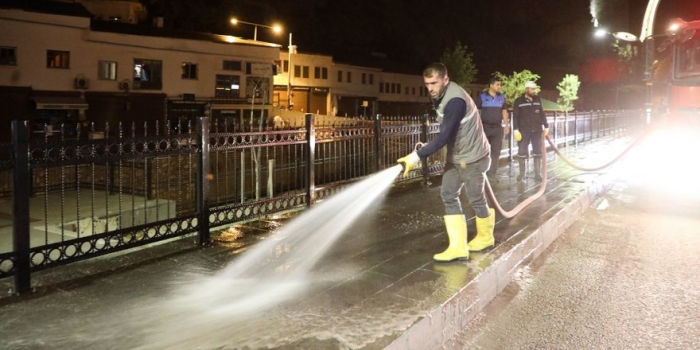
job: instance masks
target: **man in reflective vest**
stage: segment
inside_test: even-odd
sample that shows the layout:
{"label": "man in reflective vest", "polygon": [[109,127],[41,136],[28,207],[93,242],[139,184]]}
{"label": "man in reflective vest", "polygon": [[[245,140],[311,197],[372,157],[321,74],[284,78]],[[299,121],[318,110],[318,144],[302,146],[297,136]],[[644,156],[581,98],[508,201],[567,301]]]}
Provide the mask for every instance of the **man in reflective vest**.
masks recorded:
{"label": "man in reflective vest", "polygon": [[[444,173],[442,179],[441,196],[446,212],[444,219],[449,240],[449,246],[444,252],[434,255],[434,260],[440,262],[467,259],[470,251],[481,251],[494,245],[494,237],[495,215],[494,210],[489,208],[484,191],[485,174],[490,165],[489,145],[483,130],[479,113],[474,102],[464,89],[449,79],[446,67],[440,63],[432,63],[423,72],[424,82],[436,110],[441,131],[436,138],[417,150],[397,161],[404,164],[404,177],[410,171],[418,166],[421,158],[425,158],[437,152],[443,147],[447,146],[447,156]],[[460,193],[465,186],[467,199],[476,213],[477,236],[467,244],[467,226],[460,200]]]}

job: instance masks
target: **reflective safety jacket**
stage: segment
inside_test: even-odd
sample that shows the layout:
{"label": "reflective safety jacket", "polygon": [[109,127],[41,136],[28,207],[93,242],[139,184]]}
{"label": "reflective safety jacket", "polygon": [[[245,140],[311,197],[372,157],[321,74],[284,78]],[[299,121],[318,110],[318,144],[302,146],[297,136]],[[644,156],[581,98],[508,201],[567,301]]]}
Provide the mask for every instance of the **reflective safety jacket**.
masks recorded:
{"label": "reflective safety jacket", "polygon": [[523,95],[516,99],[513,105],[513,128],[521,132],[542,132],[543,128],[548,128],[548,122],[539,96],[535,96],[531,99],[526,97]]}
{"label": "reflective safety jacket", "polygon": [[[418,155],[422,158],[434,153],[444,146],[447,145],[447,161],[454,164],[473,163],[490,154],[490,146],[484,132],[479,113],[474,102],[464,89],[451,81],[445,88],[441,97],[433,101],[437,114],[437,120],[441,123],[440,133],[436,138],[418,151]],[[448,104],[458,108],[445,110]],[[450,115],[450,113],[459,113],[459,115]],[[463,100],[449,103],[456,99]]]}

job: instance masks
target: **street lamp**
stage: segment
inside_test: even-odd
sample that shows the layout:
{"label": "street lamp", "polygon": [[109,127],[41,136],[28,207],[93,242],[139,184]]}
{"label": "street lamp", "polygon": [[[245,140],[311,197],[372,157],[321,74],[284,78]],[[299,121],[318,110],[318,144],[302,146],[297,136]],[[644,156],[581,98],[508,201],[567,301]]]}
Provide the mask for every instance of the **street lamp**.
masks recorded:
{"label": "street lamp", "polygon": [[[636,35],[626,32],[609,32],[605,29],[601,28],[596,30],[594,34],[597,38],[601,38],[607,35],[613,36],[616,40],[628,42],[632,43],[633,42],[639,42],[639,41]],[[616,88],[616,104],[619,109],[619,85]]]}
{"label": "street lamp", "polygon": [[292,64],[292,54],[296,54],[296,49],[297,49],[296,45],[292,45],[292,34],[290,31],[289,35],[288,58],[288,67],[287,72],[288,76],[287,83],[287,109],[292,111],[292,97],[291,92],[292,86],[291,82],[293,65]]}
{"label": "street lamp", "polygon": [[254,41],[257,41],[257,38],[258,26],[268,28],[273,30],[273,32],[277,33],[281,33],[282,29],[280,25],[275,25],[271,26],[255,23],[243,21],[239,20],[235,18],[231,18],[230,23],[234,25],[236,25],[239,23],[251,25],[255,26],[254,27]]}
{"label": "street lamp", "polygon": [[637,42],[638,40],[637,36],[633,34],[626,32],[617,32],[611,33],[604,29],[599,29],[595,32],[595,36],[599,38],[603,37],[606,35],[612,35],[615,39],[628,42]]}

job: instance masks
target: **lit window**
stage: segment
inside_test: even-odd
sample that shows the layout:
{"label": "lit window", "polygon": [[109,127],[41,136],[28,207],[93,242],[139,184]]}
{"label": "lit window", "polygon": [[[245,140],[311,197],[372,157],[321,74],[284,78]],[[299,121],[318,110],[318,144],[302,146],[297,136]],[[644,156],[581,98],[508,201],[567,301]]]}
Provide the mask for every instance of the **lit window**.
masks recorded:
{"label": "lit window", "polygon": [[133,90],[158,90],[162,89],[162,61],[142,59],[135,59],[134,61]]}
{"label": "lit window", "polygon": [[55,68],[66,69],[70,68],[69,59],[70,61],[70,53],[67,51],[47,50],[47,68]]}
{"label": "lit window", "polygon": [[240,98],[240,76],[226,75],[216,75],[215,97],[224,98]]}
{"label": "lit window", "polygon": [[117,63],[110,61],[98,61],[98,79],[103,80],[117,80]]}

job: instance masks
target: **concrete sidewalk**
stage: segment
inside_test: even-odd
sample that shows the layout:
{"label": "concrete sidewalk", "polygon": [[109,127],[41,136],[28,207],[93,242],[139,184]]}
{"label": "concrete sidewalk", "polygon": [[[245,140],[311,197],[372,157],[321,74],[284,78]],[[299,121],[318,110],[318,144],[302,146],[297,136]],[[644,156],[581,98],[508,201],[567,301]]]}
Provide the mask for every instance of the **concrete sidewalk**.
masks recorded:
{"label": "concrete sidewalk", "polygon": [[[538,255],[581,214],[595,196],[602,192],[615,174],[614,170],[581,174],[550,155],[547,192],[515,218],[508,220],[497,218],[496,249],[471,255],[471,261],[440,264],[432,262],[432,255],[443,250],[448,242],[442,221],[443,209],[439,193],[439,179],[428,189],[410,183],[392,189],[375,211],[368,212],[340,240],[316,267],[309,278],[311,285],[302,296],[233,326],[227,323],[207,325],[205,334],[194,334],[198,322],[193,318],[190,333],[162,327],[169,321],[154,315],[145,316],[138,311],[169,297],[175,284],[182,284],[190,272],[213,274],[234,260],[238,254],[265,237],[295,215],[291,214],[271,219],[248,223],[214,234],[215,244],[207,248],[194,247],[190,238],[115,257],[103,257],[33,274],[34,283],[40,286],[32,296],[0,298],[0,349],[131,349],[148,344],[147,340],[156,336],[173,340],[168,348],[199,349],[434,349],[442,346],[511,281],[514,271]],[[589,166],[602,164],[624,150],[636,135],[585,142],[576,149],[569,147],[564,152],[570,159]],[[506,165],[499,170],[499,182],[492,185],[502,207],[511,208],[539,189],[531,176],[524,182],[516,183],[517,166]],[[472,211],[468,210],[470,236],[475,233]],[[7,291],[11,281],[6,279],[0,283]],[[142,348],[155,349],[164,347],[152,345]]]}

